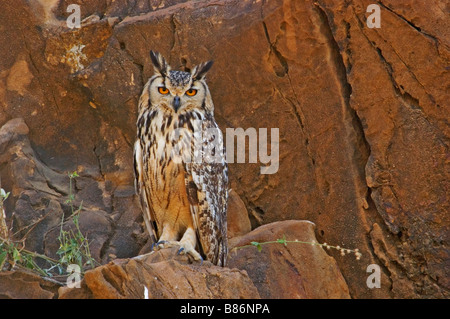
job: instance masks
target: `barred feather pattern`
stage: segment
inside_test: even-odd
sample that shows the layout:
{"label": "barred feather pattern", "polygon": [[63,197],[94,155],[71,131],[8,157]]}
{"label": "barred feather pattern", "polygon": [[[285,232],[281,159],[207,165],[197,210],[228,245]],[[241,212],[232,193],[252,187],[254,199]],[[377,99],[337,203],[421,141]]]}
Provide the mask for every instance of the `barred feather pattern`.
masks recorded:
{"label": "barred feather pattern", "polygon": [[[228,170],[224,155],[223,138],[217,125],[212,116],[207,116],[201,123],[202,127],[200,128],[203,133],[201,152],[200,157],[204,160],[200,162],[193,161],[185,164],[186,178],[186,185],[190,202],[190,207],[194,220],[195,227],[198,229],[199,239],[202,244],[202,248],[208,260],[217,265],[225,265],[227,253],[227,223],[226,216],[228,193]],[[207,133],[212,128],[212,132],[217,132],[218,137]],[[218,150],[212,150],[211,147],[218,147]]]}

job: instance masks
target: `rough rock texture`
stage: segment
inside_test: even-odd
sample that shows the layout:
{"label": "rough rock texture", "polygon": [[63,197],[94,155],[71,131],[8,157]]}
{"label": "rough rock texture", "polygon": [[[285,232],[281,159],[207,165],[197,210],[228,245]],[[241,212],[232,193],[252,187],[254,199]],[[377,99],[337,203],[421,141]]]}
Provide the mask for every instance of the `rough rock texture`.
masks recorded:
{"label": "rough rock texture", "polygon": [[[148,51],[154,49],[162,52],[175,67],[189,67],[204,60],[215,59],[208,79],[216,108],[216,117],[221,128],[280,128],[279,171],[271,175],[260,175],[260,163],[230,164],[231,186],[241,198],[248,212],[252,228],[275,221],[293,219],[313,221],[317,226],[317,239],[331,244],[360,249],[363,255],[360,262],[333,254],[354,298],[449,297],[449,205],[448,194],[449,96],[450,25],[448,4],[442,1],[380,0],[381,28],[369,29],[366,24],[368,0],[281,0],[131,1],[26,1],[5,1],[0,12],[0,126],[16,118],[0,137],[0,186],[13,193],[4,205],[8,216],[17,231],[43,218],[28,236],[27,247],[41,252],[55,250],[52,230],[67,212],[67,172],[77,170],[81,176],[77,184],[76,201],[85,203],[86,230],[95,242],[96,257],[103,262],[116,257],[133,257],[145,243],[137,202],[133,196],[132,145],[135,135],[137,100],[145,82],[152,72]],[[67,4],[79,3],[84,21],[80,29],[68,29],[65,24]],[[382,267],[381,289],[368,289],[366,266],[374,263]],[[96,227],[89,228],[91,215]]]}
{"label": "rough rock texture", "polygon": [[0,299],[50,299],[55,298],[58,294],[58,285],[52,282],[46,281],[39,276],[31,273],[20,271],[4,271],[0,273]]}
{"label": "rough rock texture", "polygon": [[[350,298],[348,287],[334,259],[328,255],[320,246],[314,246],[309,244],[289,243],[285,246],[277,243],[262,245],[261,253],[257,251],[256,247],[252,246],[250,242],[257,242],[261,243],[284,238],[289,241],[297,240],[307,242],[317,242],[314,232],[314,224],[307,221],[280,221],[261,226],[247,234],[233,239],[231,244],[234,248],[229,258],[228,266],[246,270],[259,292],[261,298],[270,298],[329,299],[339,299]],[[354,263],[360,262],[349,256],[343,256],[339,258],[352,258]],[[238,248],[249,244],[251,247]]]}
{"label": "rough rock texture", "polygon": [[116,260],[87,272],[78,289],[65,287],[59,289],[59,299],[87,298],[101,299],[144,298],[146,288],[149,299],[181,298],[186,299],[204,299],[233,298],[237,299],[248,298],[259,298],[258,292],[246,272],[236,269],[217,267],[206,261],[201,265],[185,265],[188,261],[186,256],[176,256],[177,248],[170,248],[137,257],[132,259]]}
{"label": "rough rock texture", "polygon": [[227,234],[228,238],[231,238],[245,234],[251,231],[251,225],[247,210],[245,204],[239,196],[234,190],[229,191],[228,208],[227,212],[228,226],[228,232]]}
{"label": "rough rock texture", "polygon": [[[63,230],[67,230],[73,226],[72,220],[68,218],[72,213],[71,208],[67,202],[70,184],[68,174],[52,170],[41,161],[31,146],[28,137],[29,129],[22,119],[12,119],[0,128],[0,168],[2,187],[11,191],[11,196],[15,198],[15,202],[9,201],[5,202],[5,210],[16,239],[24,238],[27,249],[55,258],[60,243],[57,238],[59,234],[62,218],[65,218]],[[90,252],[97,261],[105,261],[111,257],[125,257],[137,254],[143,241],[138,238],[143,237],[141,223],[142,217],[139,209],[134,203],[135,198],[133,186],[120,186],[113,189],[108,181],[98,180],[93,176],[86,174],[75,179],[73,187],[75,198],[74,207],[78,208],[82,203],[83,210],[80,214],[79,223],[81,230],[90,243]]]}

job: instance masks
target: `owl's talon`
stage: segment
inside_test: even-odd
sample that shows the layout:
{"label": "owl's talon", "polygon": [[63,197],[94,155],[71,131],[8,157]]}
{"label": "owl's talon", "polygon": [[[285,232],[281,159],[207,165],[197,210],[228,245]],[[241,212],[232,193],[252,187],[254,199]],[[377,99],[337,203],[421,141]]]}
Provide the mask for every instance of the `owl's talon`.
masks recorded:
{"label": "owl's talon", "polygon": [[156,250],[154,249],[157,248],[160,243],[161,242],[154,242],[151,246],[151,251],[152,251]]}
{"label": "owl's talon", "polygon": [[191,244],[184,243],[180,243],[180,249],[179,249],[177,254],[188,255],[197,261],[201,260],[203,263],[203,259],[201,256],[195,249]]}
{"label": "owl's talon", "polygon": [[164,240],[160,240],[162,241],[159,241],[155,244],[158,249],[160,249],[164,248],[164,245],[168,242]]}
{"label": "owl's talon", "polygon": [[174,247],[179,245],[179,243],[178,241],[174,241],[160,240],[152,245],[151,249],[153,250],[157,250],[161,249]]}
{"label": "owl's talon", "polygon": [[190,250],[186,250],[185,247],[180,247],[180,248],[177,253],[177,255],[187,255],[192,258],[196,261],[200,261],[200,266],[202,265],[204,260],[202,256],[194,249]]}

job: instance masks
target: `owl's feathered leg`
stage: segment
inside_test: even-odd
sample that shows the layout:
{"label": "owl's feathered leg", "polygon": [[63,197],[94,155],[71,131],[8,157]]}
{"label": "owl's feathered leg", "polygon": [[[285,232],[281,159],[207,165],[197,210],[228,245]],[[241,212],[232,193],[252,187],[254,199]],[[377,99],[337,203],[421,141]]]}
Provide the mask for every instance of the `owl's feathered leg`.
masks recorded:
{"label": "owl's feathered leg", "polygon": [[160,249],[173,247],[178,245],[179,243],[177,240],[177,235],[176,231],[172,230],[174,229],[167,224],[163,227],[163,230],[158,242],[152,245],[152,251],[155,247]]}
{"label": "owl's feathered leg", "polygon": [[197,239],[195,230],[194,229],[189,227],[185,232],[179,243],[180,248],[178,253],[183,254],[187,254],[194,258],[194,260],[203,262],[203,258],[201,256],[195,249]]}
{"label": "owl's feathered leg", "polygon": [[163,232],[157,243],[152,246],[152,251],[154,248],[161,249],[175,247],[179,247],[178,254],[187,254],[193,258],[194,260],[203,262],[203,259],[199,253],[195,250],[196,242],[197,242],[196,233],[194,229],[190,227],[187,228],[180,241],[176,241],[177,235],[170,227],[164,227]]}

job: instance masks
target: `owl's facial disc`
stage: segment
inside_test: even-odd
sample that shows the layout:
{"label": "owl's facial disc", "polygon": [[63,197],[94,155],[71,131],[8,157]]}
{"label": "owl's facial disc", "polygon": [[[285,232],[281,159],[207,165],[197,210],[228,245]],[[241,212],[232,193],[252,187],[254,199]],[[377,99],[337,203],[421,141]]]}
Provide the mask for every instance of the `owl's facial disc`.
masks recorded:
{"label": "owl's facial disc", "polygon": [[188,112],[193,109],[200,108],[204,101],[205,95],[205,88],[201,81],[193,79],[190,73],[179,71],[170,71],[167,76],[157,75],[153,82],[150,89],[153,93],[152,103],[155,105],[159,105],[159,108],[166,113],[181,113]]}

